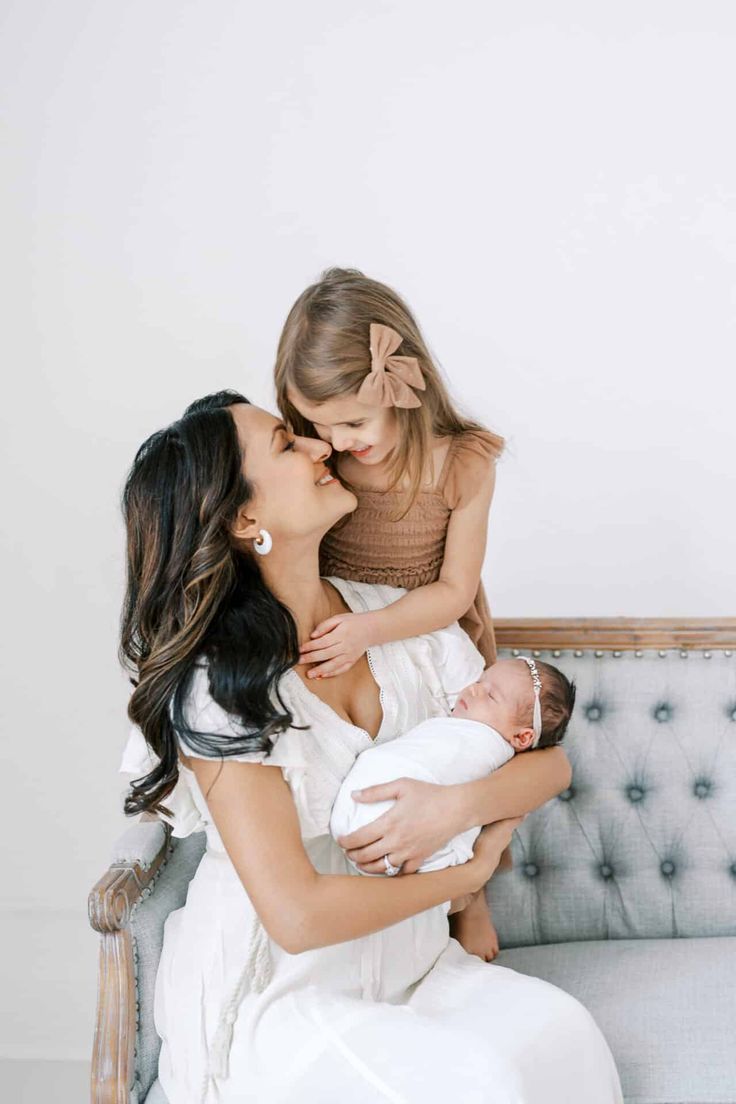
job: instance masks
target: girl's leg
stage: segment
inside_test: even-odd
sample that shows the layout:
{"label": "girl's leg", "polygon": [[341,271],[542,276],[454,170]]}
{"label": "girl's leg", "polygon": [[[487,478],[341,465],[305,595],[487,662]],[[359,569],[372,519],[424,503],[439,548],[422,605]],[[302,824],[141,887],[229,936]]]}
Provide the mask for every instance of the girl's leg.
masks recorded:
{"label": "girl's leg", "polygon": [[486,900],[484,891],[480,890],[472,896],[465,908],[450,915],[450,930],[452,935],[469,954],[477,956],[487,962],[491,962],[499,952],[498,935],[492,921],[489,907]]}

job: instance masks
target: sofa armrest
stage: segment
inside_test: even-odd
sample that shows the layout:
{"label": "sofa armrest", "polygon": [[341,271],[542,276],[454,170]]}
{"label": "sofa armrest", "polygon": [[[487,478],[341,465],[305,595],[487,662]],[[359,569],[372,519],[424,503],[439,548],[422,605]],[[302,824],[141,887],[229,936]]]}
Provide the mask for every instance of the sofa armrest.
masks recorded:
{"label": "sofa armrest", "polygon": [[134,1057],[137,1014],[135,952],[130,927],[131,915],[138,904],[151,893],[154,880],[164,864],[169,847],[170,828],[157,820],[137,821],[115,843],[110,867],[89,893],[88,906],[90,924],[100,935],[97,1007],[91,1071],[91,1104],[128,1104],[134,1075]]}

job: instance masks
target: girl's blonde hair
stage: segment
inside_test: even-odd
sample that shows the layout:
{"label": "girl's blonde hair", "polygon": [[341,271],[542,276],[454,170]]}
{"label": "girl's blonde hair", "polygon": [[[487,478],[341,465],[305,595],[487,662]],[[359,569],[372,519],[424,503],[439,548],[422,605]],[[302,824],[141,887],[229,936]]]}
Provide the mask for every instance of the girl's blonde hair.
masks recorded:
{"label": "girl's blonde hair", "polygon": [[415,408],[393,408],[398,422],[398,442],[388,473],[393,490],[405,474],[409,479],[404,514],[416,499],[430,453],[432,436],[454,436],[470,433],[482,438],[492,456],[500,456],[505,440],[457,411],[411,311],[394,290],[354,269],[330,268],[298,297],[289,313],[279,341],[275,370],[277,399],[281,414],[299,436],[318,436],[314,428],[289,401],[289,388],[295,389],[311,402],[319,404],[340,396],[356,393],[371,368],[369,336],[371,322],[391,327],[403,338],[396,355],[417,357],[427,389],[418,393],[422,404]]}

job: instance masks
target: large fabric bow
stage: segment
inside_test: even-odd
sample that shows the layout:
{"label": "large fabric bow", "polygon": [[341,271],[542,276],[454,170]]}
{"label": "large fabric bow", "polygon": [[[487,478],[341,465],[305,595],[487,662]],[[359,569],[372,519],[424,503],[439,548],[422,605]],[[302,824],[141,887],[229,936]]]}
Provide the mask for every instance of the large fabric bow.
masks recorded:
{"label": "large fabric bow", "polygon": [[395,330],[382,324],[370,323],[371,370],[362,382],[357,394],[359,400],[368,404],[390,407],[412,408],[422,406],[421,401],[411,388],[425,390],[426,386],[418,360],[414,357],[394,356],[394,352],[401,344],[402,338]]}

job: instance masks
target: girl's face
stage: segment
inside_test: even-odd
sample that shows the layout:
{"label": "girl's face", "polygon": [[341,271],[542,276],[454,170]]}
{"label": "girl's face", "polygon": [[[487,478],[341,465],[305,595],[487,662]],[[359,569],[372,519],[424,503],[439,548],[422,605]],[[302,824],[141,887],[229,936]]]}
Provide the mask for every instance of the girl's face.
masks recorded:
{"label": "girl's face", "polygon": [[313,424],[321,440],[328,442],[335,451],[349,453],[359,462],[366,465],[377,465],[386,459],[398,443],[398,428],[394,408],[371,405],[361,402],[354,395],[336,397],[320,404],[309,401],[295,388],[289,388],[288,399],[305,419]]}

